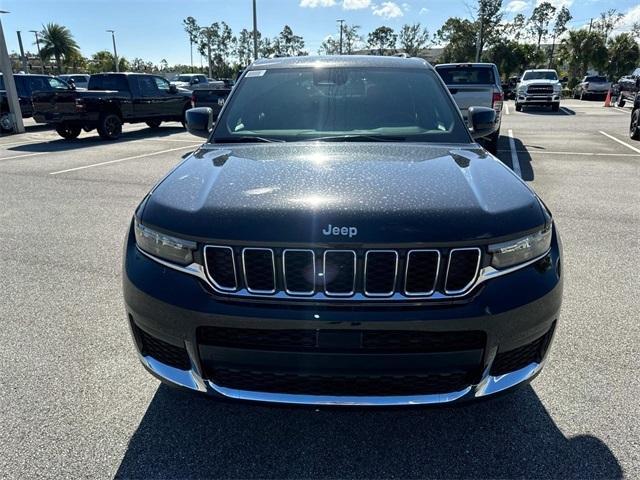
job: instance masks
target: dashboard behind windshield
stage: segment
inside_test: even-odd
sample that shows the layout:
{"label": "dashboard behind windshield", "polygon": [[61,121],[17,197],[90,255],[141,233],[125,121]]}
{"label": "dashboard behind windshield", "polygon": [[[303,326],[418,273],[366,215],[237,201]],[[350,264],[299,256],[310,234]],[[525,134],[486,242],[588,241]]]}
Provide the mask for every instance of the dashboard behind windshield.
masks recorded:
{"label": "dashboard behind windshield", "polygon": [[365,67],[341,67],[337,68],[286,68],[248,71],[237,87],[215,128],[212,140],[219,143],[257,138],[278,141],[295,141],[331,138],[335,142],[343,136],[352,140],[359,137],[392,138],[396,141],[406,141],[452,143],[470,143],[470,136],[456,108],[435,72],[425,69],[400,69]]}

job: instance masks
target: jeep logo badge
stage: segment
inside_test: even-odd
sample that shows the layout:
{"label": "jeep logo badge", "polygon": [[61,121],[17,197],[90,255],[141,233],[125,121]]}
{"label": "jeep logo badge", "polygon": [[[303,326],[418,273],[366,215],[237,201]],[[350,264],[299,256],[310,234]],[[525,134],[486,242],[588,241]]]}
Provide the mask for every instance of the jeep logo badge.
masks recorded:
{"label": "jeep logo badge", "polygon": [[330,223],[326,228],[321,231],[326,236],[347,236],[351,238],[357,235],[358,231],[356,227],[350,226],[341,226],[343,227],[336,226],[332,226]]}

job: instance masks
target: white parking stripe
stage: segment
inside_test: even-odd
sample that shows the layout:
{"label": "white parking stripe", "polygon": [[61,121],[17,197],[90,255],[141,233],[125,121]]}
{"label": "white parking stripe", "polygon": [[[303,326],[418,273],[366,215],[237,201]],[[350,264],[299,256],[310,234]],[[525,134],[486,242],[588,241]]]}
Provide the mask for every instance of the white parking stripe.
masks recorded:
{"label": "white parking stripe", "polygon": [[566,115],[571,115],[573,114],[564,107],[560,107],[560,110]]}
{"label": "white parking stripe", "polygon": [[49,173],[50,175],[54,175],[86,169],[105,165],[137,159],[153,156],[176,151],[191,148],[199,147],[201,144],[192,144],[192,145],[180,147],[144,154],[118,159],[87,165],[63,170]]}
{"label": "white parking stripe", "polygon": [[510,112],[508,104],[505,101],[504,105],[505,109],[505,114],[508,115],[510,114]]}
{"label": "white parking stripe", "polygon": [[[557,151],[535,150],[518,150],[517,153],[534,154],[560,155],[587,156],[609,156],[632,157],[636,157],[640,156],[640,154],[628,153],[609,153],[587,152],[575,152]],[[512,150],[498,150],[498,152],[502,153],[506,152],[510,152]]]}
{"label": "white parking stripe", "polygon": [[49,154],[53,152],[35,152],[33,153],[25,154],[21,155],[17,155],[6,157],[2,157],[0,158],[0,162],[5,160],[20,159],[18,158],[30,157],[40,155]]}
{"label": "white parking stripe", "polygon": [[622,108],[617,107],[613,107],[614,110],[627,114],[631,113],[630,112],[630,110],[625,110]]}
{"label": "white parking stripe", "polygon": [[520,177],[522,177],[521,169],[518,157],[516,150],[512,129],[509,129],[508,132],[509,142],[511,154],[512,166],[515,173]]}
{"label": "white parking stripe", "polygon": [[640,153],[640,149],[639,149],[620,140],[602,131],[598,132],[605,136],[634,151],[638,153]]}

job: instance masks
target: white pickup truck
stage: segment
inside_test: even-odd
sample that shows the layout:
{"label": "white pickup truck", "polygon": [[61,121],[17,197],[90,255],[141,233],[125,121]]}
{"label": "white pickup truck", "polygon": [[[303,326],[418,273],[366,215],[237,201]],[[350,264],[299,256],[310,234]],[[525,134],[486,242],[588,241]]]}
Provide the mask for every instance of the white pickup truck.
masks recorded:
{"label": "white pickup truck", "polygon": [[439,64],[434,67],[448,88],[466,121],[468,120],[468,109],[472,106],[480,106],[493,108],[496,112],[497,129],[488,137],[484,141],[485,148],[492,153],[496,154],[500,132],[501,117],[504,96],[500,81],[500,77],[496,65],[491,63],[453,63],[449,64]]}
{"label": "white pickup truck", "polygon": [[536,69],[534,70],[526,70],[523,74],[517,86],[515,104],[516,111],[522,111],[523,106],[537,105],[550,106],[554,112],[559,111],[562,86],[556,71],[549,69]]}

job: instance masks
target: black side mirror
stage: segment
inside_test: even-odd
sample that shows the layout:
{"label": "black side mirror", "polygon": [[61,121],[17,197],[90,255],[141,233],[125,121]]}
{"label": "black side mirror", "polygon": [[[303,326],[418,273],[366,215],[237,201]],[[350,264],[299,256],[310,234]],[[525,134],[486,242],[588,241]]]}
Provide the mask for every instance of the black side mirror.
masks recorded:
{"label": "black side mirror", "polygon": [[193,108],[186,111],[186,127],[189,132],[194,135],[207,138],[211,132],[214,122],[213,110],[208,107],[196,107],[198,108]]}
{"label": "black side mirror", "polygon": [[178,90],[176,86],[172,84],[170,84],[169,89],[169,93],[176,94]]}
{"label": "black side mirror", "polygon": [[485,107],[473,106],[468,108],[468,122],[472,136],[475,139],[485,137],[493,133],[497,128],[496,120],[497,120],[496,112],[491,108]]}

